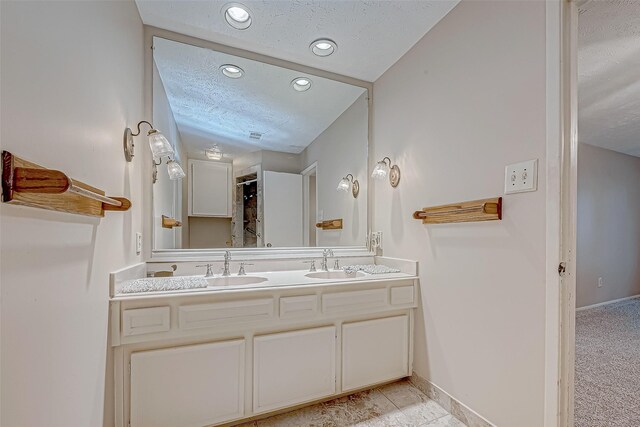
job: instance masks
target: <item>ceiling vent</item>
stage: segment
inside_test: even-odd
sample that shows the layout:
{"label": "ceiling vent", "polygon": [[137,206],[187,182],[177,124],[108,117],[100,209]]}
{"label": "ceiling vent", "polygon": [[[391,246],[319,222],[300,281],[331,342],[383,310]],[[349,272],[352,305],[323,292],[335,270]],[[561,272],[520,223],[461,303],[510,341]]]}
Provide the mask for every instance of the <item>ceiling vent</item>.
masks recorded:
{"label": "ceiling vent", "polygon": [[250,132],[250,135],[249,135],[251,139],[259,140],[261,139],[263,134],[259,132]]}

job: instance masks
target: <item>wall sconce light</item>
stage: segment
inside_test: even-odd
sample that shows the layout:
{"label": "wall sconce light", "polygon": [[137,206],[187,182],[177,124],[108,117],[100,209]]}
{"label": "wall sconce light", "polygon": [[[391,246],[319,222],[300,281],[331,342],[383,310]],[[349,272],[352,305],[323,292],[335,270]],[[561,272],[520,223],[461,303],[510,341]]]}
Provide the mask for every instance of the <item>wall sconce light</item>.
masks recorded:
{"label": "wall sconce light", "polygon": [[[131,162],[134,155],[134,146],[133,137],[141,134],[141,124],[147,124],[150,128],[147,134],[150,148],[153,158],[153,183],[157,182],[157,166],[162,163],[162,157],[168,157],[167,168],[170,179],[174,180],[183,178],[186,176],[179,163],[172,159],[174,155],[174,149],[164,135],[153,127],[151,123],[147,121],[140,121],[137,125],[137,133],[133,133],[130,128],[125,128],[124,139],[124,152],[126,161]],[[155,159],[160,160],[157,164]]]}
{"label": "wall sconce light", "polygon": [[373,170],[371,177],[375,179],[381,180],[389,176],[389,181],[392,187],[394,188],[398,186],[401,176],[399,167],[396,165],[392,165],[391,161],[389,157],[385,157],[380,161],[378,161]]}
{"label": "wall sconce light", "polygon": [[[170,180],[175,180],[184,178],[186,175],[181,166],[181,165],[170,157],[169,157],[167,161],[167,169]],[[162,158],[157,163],[153,160],[152,179],[154,185],[157,181],[157,166],[162,165]]]}
{"label": "wall sconce light", "polygon": [[357,198],[359,191],[359,184],[358,180],[354,179],[353,174],[349,174],[342,178],[337,187],[337,191],[341,191],[348,192],[350,187],[354,198]]}
{"label": "wall sconce light", "polygon": [[164,156],[172,156],[174,152],[173,148],[164,135],[153,127],[151,123],[147,121],[140,121],[137,125],[137,133],[133,133],[130,128],[125,128],[124,139],[124,151],[127,162],[131,162],[134,155],[134,146],[133,137],[140,135],[141,131],[140,127],[143,124],[147,124],[150,128],[147,135],[148,136],[150,148],[154,158],[160,158]]}

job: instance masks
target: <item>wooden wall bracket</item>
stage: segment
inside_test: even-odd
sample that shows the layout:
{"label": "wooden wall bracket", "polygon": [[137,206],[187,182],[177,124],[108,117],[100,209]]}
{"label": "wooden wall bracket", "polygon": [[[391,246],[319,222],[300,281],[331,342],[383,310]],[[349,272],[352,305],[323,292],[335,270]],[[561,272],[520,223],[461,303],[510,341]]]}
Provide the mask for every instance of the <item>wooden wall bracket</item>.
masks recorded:
{"label": "wooden wall bracket", "polygon": [[342,229],[343,227],[343,221],[340,217],[340,219],[336,219],[321,221],[323,222],[316,223],[316,227],[321,229],[324,230],[333,230]]}
{"label": "wooden wall bracket", "polygon": [[182,223],[174,218],[163,215],[162,215],[161,219],[162,223],[162,227],[165,228],[171,229],[175,227],[181,227]]}
{"label": "wooden wall bracket", "polygon": [[502,220],[502,197],[492,198],[431,207],[427,207],[413,213],[413,218],[422,220],[423,224],[457,223],[466,222]]}
{"label": "wooden wall bracket", "polygon": [[2,202],[6,203],[97,217],[104,217],[104,211],[126,211],[131,207],[131,203],[128,199],[121,197],[107,197],[103,191],[71,178],[60,171],[48,169],[15,156],[7,151],[2,151]]}

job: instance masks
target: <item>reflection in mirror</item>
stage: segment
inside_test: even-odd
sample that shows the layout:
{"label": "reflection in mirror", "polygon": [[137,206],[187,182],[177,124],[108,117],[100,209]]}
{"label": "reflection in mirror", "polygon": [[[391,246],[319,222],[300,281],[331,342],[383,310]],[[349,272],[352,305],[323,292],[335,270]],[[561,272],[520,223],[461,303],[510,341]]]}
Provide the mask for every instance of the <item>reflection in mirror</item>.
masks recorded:
{"label": "reflection in mirror", "polygon": [[156,37],[154,41],[153,98],[153,124],[162,130],[174,146],[177,160],[185,167],[186,177],[178,181],[171,181],[165,171],[159,169],[157,182],[153,186],[153,237],[155,250],[236,248],[343,246],[364,246],[367,229],[368,98],[367,89],[207,49]]}

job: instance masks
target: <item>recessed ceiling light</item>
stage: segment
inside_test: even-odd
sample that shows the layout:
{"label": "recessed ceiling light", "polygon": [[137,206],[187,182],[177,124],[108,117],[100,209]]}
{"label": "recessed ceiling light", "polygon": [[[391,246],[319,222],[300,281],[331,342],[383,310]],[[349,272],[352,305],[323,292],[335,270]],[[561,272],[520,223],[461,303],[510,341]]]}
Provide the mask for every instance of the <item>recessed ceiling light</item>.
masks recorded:
{"label": "recessed ceiling light", "polygon": [[307,91],[311,86],[311,80],[307,78],[303,77],[299,77],[294,79],[291,83],[291,84],[295,91],[302,92]]}
{"label": "recessed ceiling light", "polygon": [[311,43],[310,48],[315,55],[323,57],[328,56],[335,52],[337,49],[337,44],[333,41],[329,39],[318,39]]}
{"label": "recessed ceiling light", "polygon": [[244,75],[244,71],[239,67],[235,65],[231,64],[225,64],[220,67],[221,72],[226,76],[230,78],[237,79],[243,76]]}
{"label": "recessed ceiling light", "polygon": [[226,22],[231,26],[236,29],[242,30],[247,29],[251,25],[252,21],[251,15],[248,8],[242,4],[236,3],[230,3],[223,6],[224,15]]}

